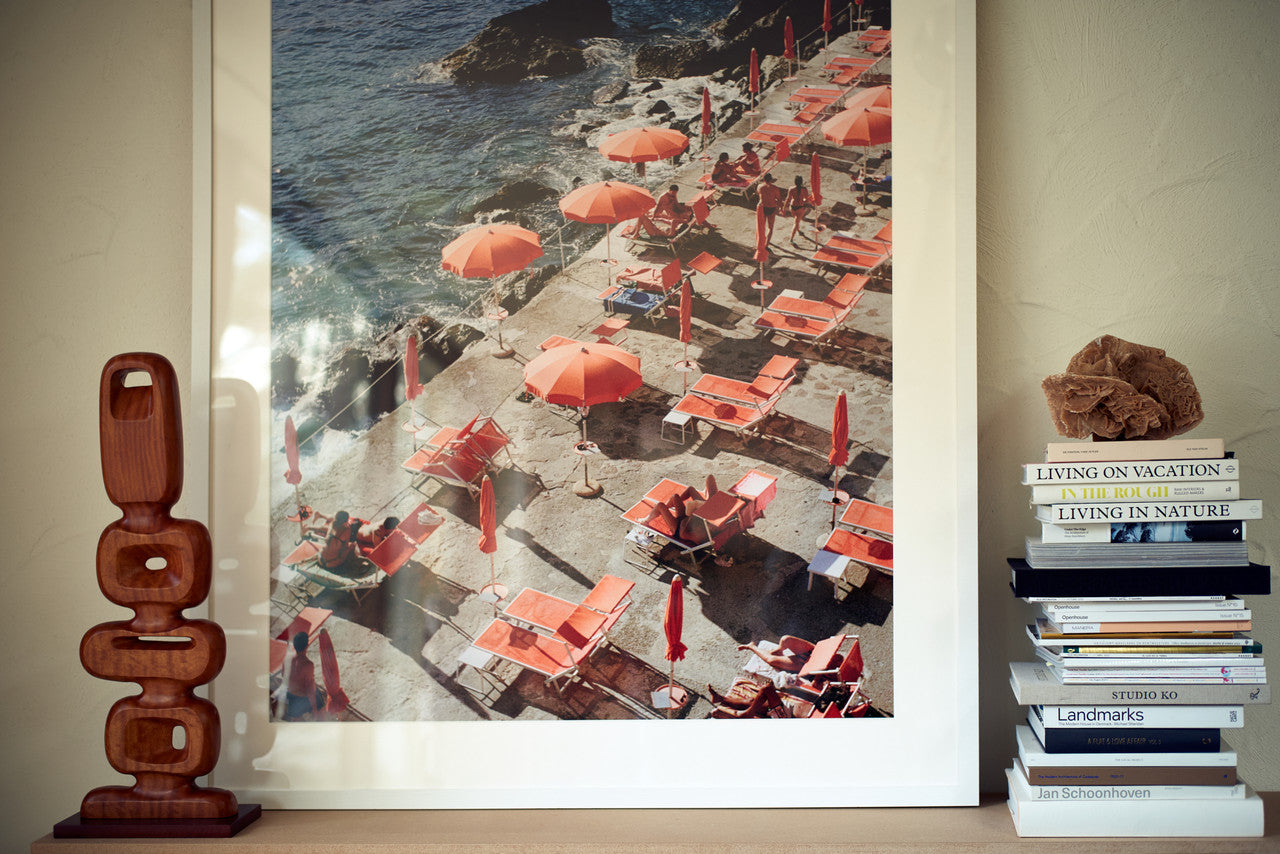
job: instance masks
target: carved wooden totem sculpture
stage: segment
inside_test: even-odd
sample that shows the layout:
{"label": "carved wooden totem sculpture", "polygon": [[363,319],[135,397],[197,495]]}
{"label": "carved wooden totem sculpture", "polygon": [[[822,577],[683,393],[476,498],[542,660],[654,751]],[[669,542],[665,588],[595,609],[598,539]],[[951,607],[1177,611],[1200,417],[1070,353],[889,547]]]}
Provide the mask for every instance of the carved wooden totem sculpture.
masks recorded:
{"label": "carved wooden totem sculpture", "polygon": [[[197,521],[172,518],[169,512],[181,494],[183,475],[182,442],[178,388],[173,368],[161,355],[131,352],[108,360],[101,377],[99,412],[103,477],[109,500],[123,511],[124,516],[104,529],[97,548],[97,576],[102,592],[111,602],[133,609],[133,619],[96,625],[85,634],[79,651],[84,668],[97,678],[139,683],[142,693],[116,701],[107,716],[105,750],[112,768],[136,778],[135,785],[97,788],[86,795],[80,808],[83,819],[208,819],[235,816],[239,805],[230,791],[195,786],[194,779],[213,771],[220,749],[220,719],[213,703],[195,696],[192,690],[211,681],[224,665],[226,638],[216,622],[186,619],[181,612],[206,600],[211,584],[211,548],[208,530]],[[149,377],[149,384],[125,383],[130,374]]]}

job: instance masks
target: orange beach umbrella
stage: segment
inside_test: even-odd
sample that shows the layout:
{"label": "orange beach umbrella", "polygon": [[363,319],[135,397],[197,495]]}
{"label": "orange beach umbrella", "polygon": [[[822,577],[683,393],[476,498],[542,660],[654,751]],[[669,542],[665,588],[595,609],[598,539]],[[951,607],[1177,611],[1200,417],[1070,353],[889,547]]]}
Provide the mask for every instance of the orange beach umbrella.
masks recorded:
{"label": "orange beach umbrella", "polygon": [[421,425],[417,424],[416,411],[414,403],[423,390],[422,386],[419,380],[419,362],[416,336],[411,334],[407,339],[404,359],[405,397],[411,406],[410,420],[403,425],[405,430],[416,434]]}
{"label": "orange beach umbrella", "polygon": [[883,107],[866,106],[843,110],[835,116],[823,122],[822,129],[825,138],[842,145],[855,145],[864,147],[884,144],[891,141],[891,110]]}
{"label": "orange beach umbrella", "polygon": [[[572,191],[561,199],[558,205],[562,213],[566,218],[585,223],[610,225],[638,217],[652,209],[657,202],[645,188],[622,182],[603,181],[585,185]],[[609,260],[609,230],[606,226],[606,260]]]}
{"label": "orange beach umbrella", "polygon": [[550,348],[524,366],[523,375],[526,390],[549,403],[585,408],[602,403],[619,401],[642,384],[639,357],[614,345],[597,343],[573,343]]}
{"label": "orange beach umbrella", "polygon": [[299,487],[302,477],[300,469],[298,443],[296,429],[292,416],[287,416],[285,424],[285,450],[288,469],[284,476],[285,481],[295,487],[295,499],[297,506],[297,520],[299,524],[299,539],[305,538],[305,518]]}
{"label": "orange beach umbrella", "polygon": [[[469,230],[445,246],[442,252],[442,268],[465,278],[485,277],[491,279],[491,289],[498,276],[522,269],[543,254],[538,234],[513,224],[494,223]],[[498,323],[498,351],[495,355],[503,357],[512,355],[513,351],[506,348],[502,341],[501,322],[502,312],[495,314]]]}
{"label": "orange beach umbrella", "polygon": [[609,135],[599,147],[600,153],[610,160],[635,163],[655,161],[674,157],[681,153],[688,147],[689,139],[684,133],[670,128],[654,127],[639,127]]}
{"label": "orange beach umbrella", "polygon": [[814,152],[811,158],[810,180],[812,201],[816,208],[822,204],[821,187],[821,172],[818,154]]}
{"label": "orange beach umbrella", "polygon": [[875,86],[860,90],[851,97],[846,99],[844,109],[851,110],[866,107],[882,107],[890,110],[892,106],[892,90],[890,84]]}
{"label": "orange beach umbrella", "polygon": [[848,411],[846,393],[842,389],[838,395],[833,414],[832,445],[828,457],[829,464],[835,467],[833,473],[833,503],[832,525],[834,528],[836,517],[836,509],[839,505],[840,482],[842,478],[842,470],[848,461]]}
{"label": "orange beach umbrella", "polygon": [[506,588],[496,583],[496,572],[494,554],[497,550],[496,529],[496,505],[493,487],[490,477],[486,474],[482,479],[479,503],[479,518],[481,534],[478,544],[479,552],[490,555],[491,575],[491,582],[482,592],[490,592],[495,598],[494,608],[496,612],[496,602],[506,597]]}
{"label": "orange beach umbrella", "polygon": [[442,268],[465,278],[492,278],[522,269],[543,254],[537,233],[512,224],[494,223],[473,228],[446,245],[442,251]]}

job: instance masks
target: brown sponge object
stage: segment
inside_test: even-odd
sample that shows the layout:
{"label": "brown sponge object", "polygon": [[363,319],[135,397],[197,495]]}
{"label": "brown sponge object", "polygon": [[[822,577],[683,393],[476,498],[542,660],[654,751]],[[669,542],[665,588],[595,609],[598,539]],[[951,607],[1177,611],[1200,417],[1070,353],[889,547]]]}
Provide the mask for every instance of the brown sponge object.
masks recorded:
{"label": "brown sponge object", "polygon": [[1200,395],[1186,366],[1167,356],[1163,349],[1131,343],[1105,334],[1087,345],[1071,359],[1065,372],[1044,378],[1042,385],[1056,429],[1063,437],[1104,439],[1167,438],[1189,431],[1203,420]]}

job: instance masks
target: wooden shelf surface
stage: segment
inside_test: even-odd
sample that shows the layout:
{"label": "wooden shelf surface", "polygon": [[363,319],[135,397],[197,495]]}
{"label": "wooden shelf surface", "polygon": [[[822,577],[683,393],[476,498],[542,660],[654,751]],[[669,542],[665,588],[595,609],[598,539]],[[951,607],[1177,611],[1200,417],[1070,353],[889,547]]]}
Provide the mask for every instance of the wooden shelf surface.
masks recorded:
{"label": "wooden shelf surface", "polygon": [[535,854],[640,852],[674,854],[810,852],[874,852],[878,854],[1044,851],[1046,845],[1066,845],[1095,854],[1144,854],[1280,852],[1280,793],[1266,793],[1266,837],[1250,839],[1128,839],[1068,840],[1018,839],[1002,795],[985,795],[979,807],[768,810],[628,810],[352,811],[267,810],[258,821],[233,838],[214,840],[97,840],[53,839],[51,833],[31,845],[31,854],[88,854],[92,852],[164,852],[172,854],[231,851],[247,854],[332,854],[355,851],[383,854],[442,854],[448,852],[531,852]]}

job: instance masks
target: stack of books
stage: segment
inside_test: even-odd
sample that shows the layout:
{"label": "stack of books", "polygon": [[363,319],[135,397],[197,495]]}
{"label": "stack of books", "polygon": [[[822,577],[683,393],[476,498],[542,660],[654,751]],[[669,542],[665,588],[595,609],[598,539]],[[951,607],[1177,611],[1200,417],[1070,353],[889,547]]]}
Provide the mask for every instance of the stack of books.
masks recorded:
{"label": "stack of books", "polygon": [[1222,734],[1243,725],[1245,705],[1270,702],[1261,647],[1252,639],[1252,615],[1242,596],[1270,593],[1270,568],[1248,561],[1245,521],[1261,518],[1261,502],[1240,497],[1238,463],[1219,440],[1174,440],[1049,443],[1045,462],[1025,465],[1023,483],[1030,486],[1040,535],[1027,538],[1025,556],[1010,559],[1013,593],[1040,609],[1027,633],[1038,661],[1011,663],[1011,684],[1018,703],[1027,707],[1027,724],[1017,726],[1017,756],[1007,773],[1010,810],[1020,836],[1263,836],[1263,802],[1237,775],[1237,755]]}

